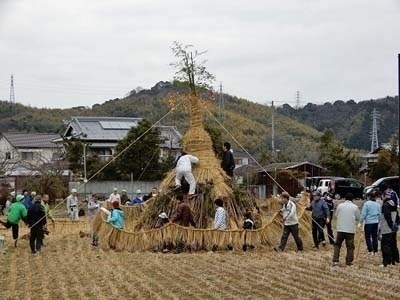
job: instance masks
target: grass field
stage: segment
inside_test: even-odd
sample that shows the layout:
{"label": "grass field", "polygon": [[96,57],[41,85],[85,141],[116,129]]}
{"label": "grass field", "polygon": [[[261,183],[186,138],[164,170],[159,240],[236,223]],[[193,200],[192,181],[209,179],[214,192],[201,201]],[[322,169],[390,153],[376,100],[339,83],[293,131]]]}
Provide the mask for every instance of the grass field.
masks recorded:
{"label": "grass field", "polygon": [[[331,267],[332,248],[328,247],[315,251],[309,249],[298,255],[291,246],[285,253],[276,253],[270,249],[256,250],[246,252],[234,251],[169,254],[145,252],[139,253],[117,252],[99,247],[90,246],[88,237],[80,238],[78,233],[81,228],[77,226],[68,233],[53,231],[45,241],[47,245],[40,254],[30,255],[28,240],[20,240],[18,248],[13,248],[10,232],[0,228],[0,234],[5,235],[8,249],[6,254],[0,254],[0,299],[185,299],[400,299],[400,265],[380,268],[381,257],[367,257],[363,241],[358,260],[351,267],[344,266],[343,259],[345,249],[342,250],[341,265],[337,267]],[[22,233],[26,232],[27,228],[21,228]],[[303,236],[304,241],[312,238]]]}

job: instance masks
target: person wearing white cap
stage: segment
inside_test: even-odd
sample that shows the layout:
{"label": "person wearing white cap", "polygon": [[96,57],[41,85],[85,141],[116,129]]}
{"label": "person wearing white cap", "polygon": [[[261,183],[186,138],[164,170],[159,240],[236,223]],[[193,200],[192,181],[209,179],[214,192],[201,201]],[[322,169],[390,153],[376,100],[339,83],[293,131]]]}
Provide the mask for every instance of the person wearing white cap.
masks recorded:
{"label": "person wearing white cap", "polygon": [[71,193],[67,198],[67,213],[71,220],[79,220],[78,209],[78,205],[77,190],[72,188]]}
{"label": "person wearing white cap", "polygon": [[164,212],[163,212],[159,214],[158,217],[157,224],[156,222],[155,228],[160,228],[167,224],[169,221],[168,215]]}
{"label": "person wearing white cap", "polygon": [[114,201],[118,201],[120,205],[121,203],[121,198],[119,194],[118,193],[118,189],[115,187],[114,186],[113,193],[111,193],[109,199],[108,199],[112,204]]}
{"label": "person wearing white cap", "polygon": [[139,189],[137,189],[136,192],[136,197],[133,199],[132,204],[139,204],[143,202],[143,198],[142,191]]}
{"label": "person wearing white cap", "polygon": [[121,198],[121,203],[122,205],[126,205],[127,202],[130,202],[129,196],[128,196],[126,191],[124,188],[121,193],[120,200]]}

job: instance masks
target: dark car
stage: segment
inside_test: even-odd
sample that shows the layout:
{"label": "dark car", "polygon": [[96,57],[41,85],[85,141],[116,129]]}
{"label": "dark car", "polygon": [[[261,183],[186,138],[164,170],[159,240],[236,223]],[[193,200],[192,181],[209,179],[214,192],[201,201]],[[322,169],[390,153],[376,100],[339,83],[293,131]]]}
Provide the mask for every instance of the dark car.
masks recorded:
{"label": "dark car", "polygon": [[373,190],[379,190],[382,192],[386,190],[387,186],[391,186],[394,191],[398,194],[399,194],[399,176],[393,176],[389,177],[384,177],[379,179],[375,181],[372,185],[365,187],[363,194],[364,198],[366,198],[366,195]]}
{"label": "dark car", "polygon": [[363,197],[364,186],[362,183],[355,179],[351,178],[337,178],[330,181],[330,185],[328,190],[329,192],[334,194],[336,199],[339,199],[344,198],[347,193],[351,193],[353,194],[355,198],[359,198],[362,199]]}

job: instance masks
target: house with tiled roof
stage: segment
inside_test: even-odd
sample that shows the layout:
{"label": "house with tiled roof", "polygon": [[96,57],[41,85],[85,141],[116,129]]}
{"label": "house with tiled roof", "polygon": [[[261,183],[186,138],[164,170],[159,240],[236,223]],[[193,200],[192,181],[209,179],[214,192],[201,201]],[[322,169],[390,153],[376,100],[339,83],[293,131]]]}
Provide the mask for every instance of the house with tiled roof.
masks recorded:
{"label": "house with tiled roof", "polygon": [[[104,160],[110,160],[115,153],[118,141],[124,138],[132,127],[136,127],[142,118],[120,117],[81,117],[72,117],[68,120],[66,129],[62,135],[62,138],[54,141],[59,142],[66,140],[79,140],[85,143],[90,150],[99,157]],[[175,126],[157,126],[160,130],[160,134],[161,144],[159,145],[161,152],[161,156],[166,156],[170,153],[173,157],[181,148],[181,135]]]}
{"label": "house with tiled roof", "polygon": [[[34,168],[53,161],[61,157],[62,148],[63,147],[52,142],[52,141],[60,136],[56,134],[40,133],[2,132],[4,133],[0,133],[0,161],[4,163],[6,172],[11,173],[18,169],[21,171],[15,176],[21,175],[19,173],[29,173],[30,170]],[[7,174],[13,176],[13,174]]]}

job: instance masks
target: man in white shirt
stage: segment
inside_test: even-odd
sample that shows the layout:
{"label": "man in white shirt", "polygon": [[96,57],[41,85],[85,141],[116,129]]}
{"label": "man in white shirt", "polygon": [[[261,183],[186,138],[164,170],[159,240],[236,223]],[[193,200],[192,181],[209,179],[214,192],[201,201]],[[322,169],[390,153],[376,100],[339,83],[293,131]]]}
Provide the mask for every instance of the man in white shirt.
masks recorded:
{"label": "man in white shirt", "polygon": [[67,212],[71,220],[79,220],[78,209],[78,205],[77,190],[72,188],[71,193],[67,198],[66,203],[67,201]]}
{"label": "man in white shirt", "polygon": [[114,201],[118,201],[120,205],[121,203],[121,198],[119,194],[118,193],[118,189],[115,187],[114,186],[113,193],[111,193],[109,199],[108,199],[112,204]]}
{"label": "man in white shirt", "polygon": [[224,208],[223,207],[223,201],[219,198],[214,201],[214,202],[216,209],[214,221],[214,229],[219,230],[226,230],[226,212]]}
{"label": "man in white shirt", "polygon": [[303,252],[303,244],[301,239],[299,236],[299,228],[296,205],[293,201],[291,201],[288,193],[282,193],[281,197],[282,203],[283,201],[283,206],[281,210],[282,216],[282,220],[284,224],[284,228],[280,244],[278,248],[273,249],[278,252],[284,251],[287,243],[288,238],[291,232],[296,243],[298,252]]}
{"label": "man in white shirt", "polygon": [[196,182],[194,177],[192,173],[192,164],[197,164],[200,160],[195,156],[185,153],[187,152],[182,152],[182,155],[177,159],[176,164],[175,171],[176,169],[175,185],[178,189],[181,185],[182,176],[187,181],[189,185],[188,199],[192,198],[195,194],[196,186]]}
{"label": "man in white shirt", "polygon": [[336,228],[337,226],[337,235],[336,240],[334,245],[333,264],[336,267],[339,263],[340,248],[344,240],[346,243],[346,265],[352,265],[354,258],[354,250],[355,248],[354,243],[355,229],[357,221],[360,219],[360,210],[356,205],[352,203],[354,197],[352,193],[348,193],[345,197],[345,201],[343,203],[339,204],[336,211],[337,221]]}

